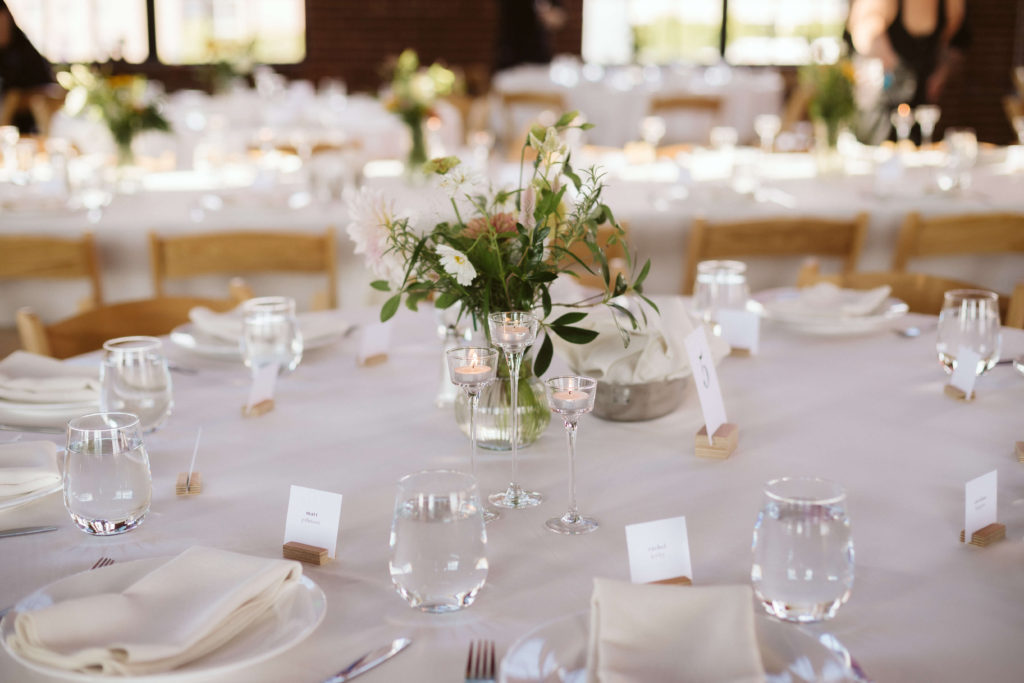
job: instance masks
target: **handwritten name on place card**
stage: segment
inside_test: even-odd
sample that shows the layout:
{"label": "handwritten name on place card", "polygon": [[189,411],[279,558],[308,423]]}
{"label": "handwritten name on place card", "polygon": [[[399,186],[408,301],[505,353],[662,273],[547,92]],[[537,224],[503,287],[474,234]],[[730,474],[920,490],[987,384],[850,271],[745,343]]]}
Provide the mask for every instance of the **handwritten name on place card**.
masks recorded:
{"label": "handwritten name on place card", "polygon": [[631,579],[632,583],[646,583],[682,577],[693,578],[685,517],[676,517],[625,526]]}
{"label": "handwritten name on place card", "polygon": [[342,495],[334,493],[292,485],[290,491],[284,542],[297,542],[327,549],[329,558],[335,557],[342,501]]}

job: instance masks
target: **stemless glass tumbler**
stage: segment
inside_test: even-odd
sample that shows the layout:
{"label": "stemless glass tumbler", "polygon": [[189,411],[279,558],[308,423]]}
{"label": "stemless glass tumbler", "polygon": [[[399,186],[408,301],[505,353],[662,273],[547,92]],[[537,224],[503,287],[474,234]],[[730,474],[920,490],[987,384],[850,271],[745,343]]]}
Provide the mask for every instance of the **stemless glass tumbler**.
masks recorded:
{"label": "stemless glass tumbler", "polygon": [[943,307],[940,313],[936,348],[939,360],[948,373],[952,373],[957,364],[957,356],[960,349],[967,349],[977,354],[979,358],[976,374],[980,375],[994,367],[998,361],[1001,351],[1001,330],[998,297],[996,293],[983,290],[960,289],[947,291],[944,295]]}
{"label": "stemless glass tumbler", "polygon": [[812,622],[832,618],[850,596],[854,577],[854,549],[849,520],[845,507],[845,493],[841,486],[829,480],[807,477],[774,479],[765,485],[763,504],[756,521],[753,536],[753,561],[751,575],[754,591],[768,613],[783,620],[798,622]]}
{"label": "stemless glass tumbler", "polygon": [[139,418],[134,413],[100,412],[79,417],[69,421],[67,429],[67,448],[63,477],[64,503],[73,521],[82,531],[94,535],[114,535],[134,529],[142,522],[150,507],[151,495],[151,476],[148,456],[142,440]]}
{"label": "stemless glass tumbler", "polygon": [[273,363],[279,364],[280,374],[286,374],[296,369],[301,362],[304,348],[303,339],[296,320],[294,298],[274,296],[256,298],[245,301],[242,306],[243,316],[243,333],[240,341],[243,361],[254,372],[260,367]]}
{"label": "stemless glass tumbler", "polygon": [[488,571],[485,527],[476,479],[468,474],[447,470],[429,470],[407,475],[399,481],[390,536],[390,576],[399,594],[413,607],[423,611],[435,613],[455,611],[470,606],[485,583]]}
{"label": "stemless glass tumbler", "polygon": [[704,323],[715,324],[719,309],[744,309],[749,298],[749,289],[746,278],[746,264],[740,261],[724,260],[711,260],[698,263],[693,296],[693,311]]}
{"label": "stemless glass tumbler", "polygon": [[172,411],[173,405],[172,381],[166,360],[162,353],[162,342],[159,338],[144,336],[133,336],[109,340],[103,344],[104,355],[101,367],[101,386],[100,409],[105,412],[127,412],[137,415],[143,432],[150,432],[161,426]]}

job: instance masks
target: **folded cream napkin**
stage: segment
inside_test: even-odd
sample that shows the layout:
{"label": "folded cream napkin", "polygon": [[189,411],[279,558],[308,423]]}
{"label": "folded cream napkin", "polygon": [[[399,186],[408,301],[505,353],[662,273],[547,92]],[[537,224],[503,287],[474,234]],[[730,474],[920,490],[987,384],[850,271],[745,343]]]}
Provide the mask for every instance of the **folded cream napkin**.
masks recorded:
{"label": "folded cream napkin", "polygon": [[587,670],[587,683],[638,683],[656,681],[663,683],[744,683],[765,680],[754,624],[752,589],[748,586],[711,586],[693,587],[635,584],[596,578],[592,595]]}
{"label": "folded cream napkin", "polygon": [[[695,328],[681,297],[659,297],[656,301],[661,314],[647,309],[648,327],[632,333],[629,346],[625,347],[610,309],[603,307],[595,308],[578,326],[598,331],[598,337],[587,345],[571,344],[552,334],[556,350],[567,362],[572,371],[611,384],[628,385],[673,379],[690,375],[691,371],[683,340]],[[720,337],[716,337],[706,330],[713,356],[716,363],[729,353],[729,347]],[[629,329],[629,321],[623,321],[623,328]]]}
{"label": "folded cream napkin", "polygon": [[786,316],[801,317],[859,317],[871,314],[886,300],[892,290],[888,285],[868,290],[842,289],[832,283],[822,282],[812,286],[800,289],[797,296],[770,302],[767,307],[770,313]]}
{"label": "folded cream napkin", "polygon": [[22,403],[69,403],[98,401],[100,384],[97,367],[72,366],[54,359],[22,351],[15,351],[0,362],[0,400]]}
{"label": "folded cream napkin", "polygon": [[192,547],[149,573],[119,593],[108,593],[70,599],[34,611],[18,613],[7,645],[16,653],[46,665],[75,672],[130,676],[144,675],[172,670],[209,653],[224,645],[274,606],[301,579],[301,565],[293,561],[259,558],[206,547]]}
{"label": "folded cream napkin", "polygon": [[54,486],[62,480],[57,465],[55,443],[44,441],[7,443],[0,445],[0,500],[6,497],[26,494]]}
{"label": "folded cream napkin", "polygon": [[[202,332],[226,341],[237,343],[242,334],[242,317],[240,308],[224,313],[217,313],[205,307],[195,307],[189,313],[190,320]],[[299,313],[296,317],[299,328],[306,342],[315,341],[342,334],[349,329],[350,324],[339,316],[337,311],[327,310]]]}

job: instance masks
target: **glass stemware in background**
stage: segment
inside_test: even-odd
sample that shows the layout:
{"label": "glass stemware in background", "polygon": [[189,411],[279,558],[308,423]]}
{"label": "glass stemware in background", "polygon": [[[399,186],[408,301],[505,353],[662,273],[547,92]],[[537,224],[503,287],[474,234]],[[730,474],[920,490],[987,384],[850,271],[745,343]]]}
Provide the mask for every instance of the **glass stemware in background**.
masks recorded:
{"label": "glass stemware in background", "polygon": [[399,481],[390,536],[390,576],[399,594],[414,608],[433,613],[454,611],[470,606],[487,578],[486,536],[476,479],[470,475],[456,471],[432,470],[407,475]]}
{"label": "glass stemware in background", "polygon": [[810,477],[777,478],[765,484],[763,504],[755,523],[752,546],[753,558],[751,577],[755,593],[768,613],[780,619],[797,622],[812,622],[832,618],[850,596],[854,577],[854,549],[849,520],[845,507],[845,491],[833,481]]}
{"label": "glass stemware in background", "polygon": [[943,171],[938,178],[940,189],[947,191],[955,189],[968,189],[971,184],[971,173],[977,159],[978,151],[978,144],[975,131],[971,128],[947,128],[944,135],[944,140],[946,144],[946,160]]}
{"label": "glass stemware in background", "polygon": [[713,325],[715,334],[721,333],[716,324],[717,312],[722,309],[744,309],[749,298],[749,290],[746,279],[746,264],[740,261],[722,260],[710,260],[698,263],[692,306],[694,312],[703,322]]}
{"label": "glass stemware in background", "polygon": [[542,500],[541,493],[525,490],[518,484],[518,441],[519,421],[518,388],[521,364],[524,352],[534,343],[539,325],[538,320],[531,314],[515,311],[490,314],[488,321],[491,343],[503,351],[508,367],[511,398],[510,402],[511,408],[512,426],[510,434],[510,442],[512,454],[512,476],[510,484],[505,491],[492,494],[488,497],[491,503],[500,507],[516,509],[539,505]]}
{"label": "glass stemware in background", "polygon": [[245,365],[255,372],[260,367],[274,363],[278,364],[282,375],[295,370],[301,362],[303,351],[303,339],[298,327],[295,315],[295,303],[292,298],[276,296],[250,299],[243,303],[243,333],[240,341],[242,357]]}
{"label": "glass stemware in background", "polygon": [[115,412],[100,412],[72,419],[67,425],[67,449],[63,474],[64,504],[75,525],[83,531],[93,535],[114,535],[134,529],[142,522],[151,505],[151,475],[148,456],[142,440],[139,419],[135,414]]}
{"label": "glass stemware in background", "polygon": [[646,116],[641,120],[640,129],[641,139],[651,147],[656,149],[666,133],[666,124],[664,119],[659,116]]}
{"label": "glass stemware in background", "polygon": [[109,340],[103,344],[104,355],[100,370],[101,385],[100,408],[102,412],[127,412],[138,416],[140,427],[144,432],[150,432],[160,427],[171,413],[173,406],[172,382],[167,362],[162,353],[162,342],[159,338],[144,336],[133,336]]}
{"label": "glass stemware in background", "polygon": [[[451,383],[462,388],[469,398],[471,454],[471,474],[476,475],[475,461],[477,448],[476,421],[477,407],[480,391],[495,379],[498,365],[498,353],[495,349],[487,347],[460,347],[446,350],[446,359]],[[498,513],[484,507],[482,511],[486,523],[499,517]]]}
{"label": "glass stemware in background", "polygon": [[738,144],[738,132],[735,128],[728,126],[715,126],[710,130],[709,137],[709,141],[712,148],[721,151],[731,151]]}
{"label": "glass stemware in background", "polygon": [[781,119],[778,115],[772,114],[760,114],[754,118],[754,129],[759,138],[761,151],[767,153],[771,153],[774,149],[775,138],[781,130]]}
{"label": "glass stemware in background", "polygon": [[937,105],[926,104],[917,106],[914,110],[914,118],[920,127],[922,139],[921,146],[928,146],[932,144],[935,126],[941,117],[941,108]]}
{"label": "glass stemware in background", "polygon": [[596,530],[599,526],[596,520],[580,516],[576,501],[575,478],[575,463],[576,439],[579,417],[593,410],[597,383],[592,377],[564,376],[547,380],[546,385],[548,402],[552,411],[562,416],[567,436],[569,467],[569,503],[567,512],[560,517],[548,519],[545,524],[548,529],[557,533],[569,535],[585,534]]}
{"label": "glass stemware in background", "polygon": [[914,115],[908,103],[901,103],[894,112],[891,113],[890,118],[891,122],[896,134],[898,144],[905,142],[909,139],[914,122]]}
{"label": "glass stemware in background", "polygon": [[17,174],[18,166],[18,160],[16,151],[18,142],[20,138],[20,133],[18,127],[11,125],[0,126],[0,153],[3,157],[5,174],[8,181],[12,181]]}
{"label": "glass stemware in background", "polygon": [[1001,331],[998,294],[983,290],[950,290],[945,293],[943,307],[939,315],[937,349],[938,357],[946,372],[951,374],[957,365],[957,354],[960,347],[976,352],[980,358],[977,370],[978,376],[996,366],[1001,350]]}

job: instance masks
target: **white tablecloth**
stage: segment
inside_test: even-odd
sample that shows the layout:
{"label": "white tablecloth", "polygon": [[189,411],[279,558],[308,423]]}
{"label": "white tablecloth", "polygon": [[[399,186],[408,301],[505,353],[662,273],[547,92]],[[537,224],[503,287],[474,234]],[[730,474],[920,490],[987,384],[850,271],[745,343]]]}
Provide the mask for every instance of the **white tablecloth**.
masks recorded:
{"label": "white tablecloth", "polygon": [[[628,579],[624,524],[686,515],[696,584],[744,583],[749,580],[751,533],[764,481],[782,475],[815,475],[833,478],[847,487],[856,553],[856,577],[851,600],[832,621],[809,630],[834,632],[876,681],[1018,681],[1024,664],[1019,635],[1024,631],[1024,467],[1013,456],[1014,441],[1023,439],[1024,376],[999,366],[979,380],[977,401],[965,405],[946,396],[931,334],[908,340],[888,332],[857,338],[809,338],[765,325],[760,356],[724,359],[719,370],[730,419],[740,426],[739,450],[725,462],[697,459],[692,438],[701,423],[694,390],[674,414],[648,423],[612,423],[585,416],[579,431],[577,472],[580,509],[598,519],[602,528],[587,537],[562,537],[546,531],[542,521],[565,510],[567,471],[561,425],[556,420],[537,443],[521,452],[521,482],[547,495],[538,509],[510,512],[488,527],[489,580],[472,607],[457,614],[435,616],[414,612],[397,596],[389,580],[387,542],[396,480],[420,468],[466,467],[469,447],[448,411],[432,407],[441,369],[431,316],[400,313],[388,363],[358,368],[349,346],[311,353],[295,373],[279,382],[276,410],[255,420],[239,416],[248,383],[242,367],[173,352],[177,362],[200,369],[198,376],[175,375],[176,411],[164,428],[146,438],[154,479],[153,510],[139,529],[115,538],[91,538],[72,527],[58,495],[0,515],[0,528],[55,523],[59,532],[0,540],[0,607],[10,604],[41,585],[87,568],[101,555],[121,561],[174,554],[196,543],[270,557],[280,554],[289,483],[344,493],[337,560],[306,572],[327,591],[327,619],[305,643],[265,663],[216,679],[229,682],[319,681],[367,650],[405,634],[415,639],[411,649],[361,681],[461,681],[470,639],[495,638],[500,656],[516,638],[539,623],[587,609],[593,576]],[[985,549],[960,545],[965,481],[994,469],[1000,472],[1000,520],[1007,525],[1007,540]],[[173,496],[175,475],[186,468],[197,426],[204,427],[198,465],[204,480],[203,494],[186,500]],[[507,456],[483,453],[477,466],[484,491],[504,487],[510,470]],[[0,654],[0,681],[46,681],[8,658]],[[1004,355],[1024,354],[1024,331],[1005,330]]]}

